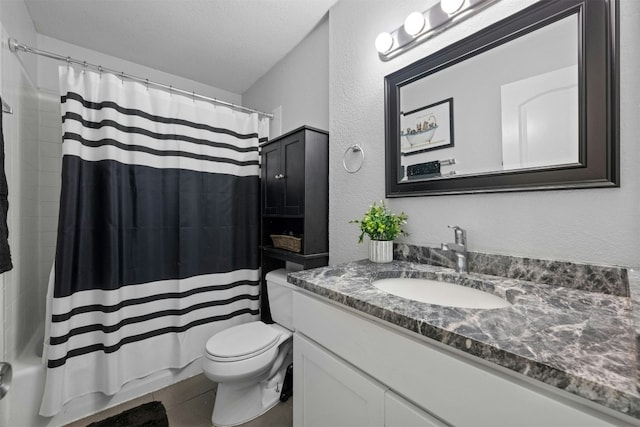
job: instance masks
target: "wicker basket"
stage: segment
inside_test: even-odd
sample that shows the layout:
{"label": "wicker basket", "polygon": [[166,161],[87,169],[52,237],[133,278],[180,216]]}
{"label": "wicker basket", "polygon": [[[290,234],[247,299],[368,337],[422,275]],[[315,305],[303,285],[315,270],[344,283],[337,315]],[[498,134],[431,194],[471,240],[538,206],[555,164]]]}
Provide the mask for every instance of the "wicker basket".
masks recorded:
{"label": "wicker basket", "polygon": [[302,238],[288,235],[270,235],[272,240],[275,248],[279,248],[298,253],[301,252],[301,248]]}

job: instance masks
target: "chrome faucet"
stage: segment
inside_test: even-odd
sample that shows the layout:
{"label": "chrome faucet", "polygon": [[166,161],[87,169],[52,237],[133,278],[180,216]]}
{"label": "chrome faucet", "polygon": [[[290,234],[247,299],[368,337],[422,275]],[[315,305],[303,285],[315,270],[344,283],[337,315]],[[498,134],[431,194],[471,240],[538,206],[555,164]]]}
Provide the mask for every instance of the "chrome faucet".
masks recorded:
{"label": "chrome faucet", "polygon": [[458,226],[447,226],[454,230],[455,239],[455,243],[442,243],[440,248],[444,251],[453,251],[456,256],[456,272],[460,273],[464,272],[468,272],[467,261],[467,252],[466,231]]}

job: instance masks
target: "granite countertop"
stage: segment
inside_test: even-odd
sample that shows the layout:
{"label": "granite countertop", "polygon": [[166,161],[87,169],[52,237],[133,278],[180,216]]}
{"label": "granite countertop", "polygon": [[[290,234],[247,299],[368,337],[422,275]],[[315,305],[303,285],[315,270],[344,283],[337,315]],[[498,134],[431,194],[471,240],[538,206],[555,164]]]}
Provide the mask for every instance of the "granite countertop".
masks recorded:
{"label": "granite countertop", "polygon": [[[633,305],[640,309],[640,286],[640,274],[629,271],[630,297],[619,296],[478,273],[457,273],[449,268],[405,261],[394,261],[389,264],[376,264],[364,260],[288,274],[288,281],[301,288],[328,299],[442,343],[640,420],[640,393],[638,389],[638,358],[636,341],[640,330],[640,319],[634,317]],[[406,299],[380,291],[370,283],[374,280],[388,277],[419,277],[455,283],[487,291],[507,299],[512,305],[506,308],[492,309],[472,309],[438,306]]]}

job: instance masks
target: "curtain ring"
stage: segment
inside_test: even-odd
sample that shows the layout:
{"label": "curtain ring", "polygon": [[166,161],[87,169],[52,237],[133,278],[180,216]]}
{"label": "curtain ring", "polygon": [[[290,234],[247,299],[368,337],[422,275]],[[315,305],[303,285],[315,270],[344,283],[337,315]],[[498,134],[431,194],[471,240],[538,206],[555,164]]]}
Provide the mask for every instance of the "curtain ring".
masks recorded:
{"label": "curtain ring", "polygon": [[101,79],[102,75],[103,69],[101,65],[98,65],[99,78]]}
{"label": "curtain ring", "polygon": [[125,74],[122,70],[121,75],[121,80],[123,86],[124,84]]}
{"label": "curtain ring", "polygon": [[71,62],[71,58],[69,55],[66,59],[67,65],[67,69],[71,68],[70,67]]}
{"label": "curtain ring", "polygon": [[146,88],[148,92],[149,89],[149,79],[147,78],[145,79],[146,83]]}
{"label": "curtain ring", "polygon": [[[347,148],[344,153],[343,158],[343,166],[346,171],[351,174],[355,173],[359,171],[363,165],[365,157],[365,153],[363,148],[358,144],[356,143]],[[351,151],[354,153],[361,153],[361,160],[356,168],[349,168],[346,161],[347,155]]]}

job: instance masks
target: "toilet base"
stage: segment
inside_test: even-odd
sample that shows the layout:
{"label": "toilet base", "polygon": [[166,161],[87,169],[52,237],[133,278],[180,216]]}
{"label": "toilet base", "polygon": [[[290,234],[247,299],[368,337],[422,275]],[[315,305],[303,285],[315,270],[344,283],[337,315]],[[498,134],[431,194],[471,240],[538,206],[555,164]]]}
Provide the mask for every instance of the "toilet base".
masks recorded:
{"label": "toilet base", "polygon": [[222,383],[218,384],[212,417],[211,420],[214,427],[231,427],[248,422],[260,416],[278,404],[286,369],[291,362],[291,356],[288,359],[271,379],[264,380],[257,383],[246,383],[242,384],[230,383]]}

